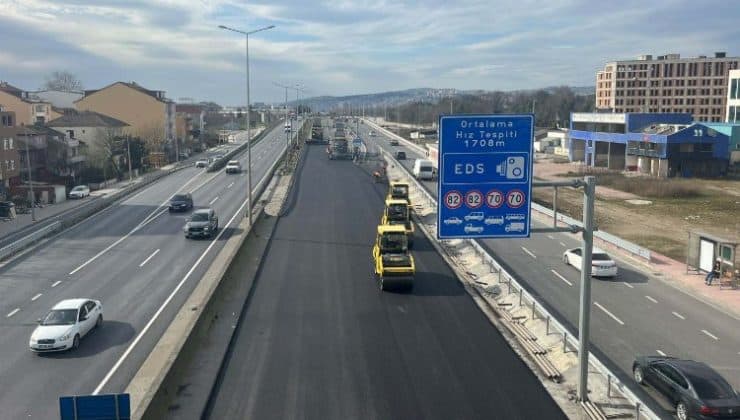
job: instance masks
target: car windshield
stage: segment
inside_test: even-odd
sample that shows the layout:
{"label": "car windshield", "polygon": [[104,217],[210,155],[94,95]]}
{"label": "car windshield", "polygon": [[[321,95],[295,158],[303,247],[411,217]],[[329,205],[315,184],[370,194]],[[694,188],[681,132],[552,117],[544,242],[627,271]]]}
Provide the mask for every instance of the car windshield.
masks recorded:
{"label": "car windshield", "polygon": [[605,253],[593,253],[592,256],[592,260],[595,261],[609,261],[612,259]]}
{"label": "car windshield", "polygon": [[386,250],[400,251],[406,249],[407,243],[406,235],[401,233],[389,233],[382,236],[381,242],[381,247]]}
{"label": "car windshield", "polygon": [[74,187],[72,191],[82,191],[86,188],[82,186],[76,186],[78,187]]}
{"label": "car windshield", "polygon": [[689,374],[688,376],[697,394],[701,399],[705,400],[722,399],[735,397],[736,395],[732,388],[723,378],[718,375],[699,376]]}
{"label": "car windshield", "polygon": [[206,213],[194,213],[191,220],[195,222],[209,221],[208,220],[208,214]]}
{"label": "car windshield", "polygon": [[180,194],[173,196],[172,201],[186,201],[188,200],[188,196],[187,195],[183,195]]}
{"label": "car windshield", "polygon": [[42,320],[40,324],[45,326],[62,325],[73,325],[76,323],[77,315],[77,309],[59,309],[57,310],[51,310]]}
{"label": "car windshield", "polygon": [[433,171],[433,167],[431,166],[421,166],[420,169],[420,171],[426,172],[430,172]]}

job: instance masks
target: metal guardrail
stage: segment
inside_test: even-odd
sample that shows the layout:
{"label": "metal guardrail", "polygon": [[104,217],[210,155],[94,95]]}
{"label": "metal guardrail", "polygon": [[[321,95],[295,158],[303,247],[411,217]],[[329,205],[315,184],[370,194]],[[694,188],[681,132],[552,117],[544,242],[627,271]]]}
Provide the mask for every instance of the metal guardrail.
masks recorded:
{"label": "metal guardrail", "polygon": [[56,221],[35,231],[12,243],[1,248],[0,249],[0,260],[4,259],[9,256],[15,254],[29,245],[36,242],[41,239],[62,229],[62,222]]}
{"label": "metal guardrail", "polygon": [[[651,257],[651,251],[645,248],[604,231],[597,230],[593,232],[595,236],[617,247],[625,250],[633,254],[643,258],[649,261]],[[560,213],[558,213],[558,221],[565,223],[569,225],[583,227],[582,222]],[[553,210],[536,203],[532,203],[532,209],[551,217],[553,217]]]}
{"label": "metal guardrail", "polygon": [[[568,344],[573,348],[578,349],[578,339],[554,316],[540,303],[494,258],[474,239],[465,239],[464,241],[471,246],[478,255],[493,269],[499,273],[499,283],[506,283],[518,290],[522,298],[526,299],[535,306],[540,315],[550,320],[550,325],[559,330]],[[616,386],[628,400],[640,410],[640,415],[650,419],[661,419],[627,387],[619,381],[615,375],[591,352],[589,358],[589,363],[603,375],[611,380],[612,385]],[[382,153],[389,162],[393,162],[406,174],[407,182],[414,186],[428,200],[430,204],[437,205],[437,201],[411,173],[408,169],[396,160],[387,152],[383,150]]]}

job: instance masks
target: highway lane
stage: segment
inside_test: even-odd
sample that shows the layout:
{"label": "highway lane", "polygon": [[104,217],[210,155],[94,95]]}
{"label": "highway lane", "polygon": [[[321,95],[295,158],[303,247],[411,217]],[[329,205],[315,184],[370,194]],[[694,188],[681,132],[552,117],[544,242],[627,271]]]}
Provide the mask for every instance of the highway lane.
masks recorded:
{"label": "highway lane", "polygon": [[459,418],[556,419],[565,417],[536,378],[485,317],[426,239],[418,235],[414,252],[417,266],[417,281],[412,293],[381,293],[372,275],[371,248],[383,204],[384,186],[372,182],[369,174],[348,161],[328,161],[323,146],[310,146],[306,162],[295,189],[295,206],[279,221],[236,332],[234,344],[225,364],[225,373],[213,398],[209,419],[265,418],[368,419],[412,418],[443,419]]}
{"label": "highway lane", "polygon": [[[210,202],[220,217],[220,226],[224,227],[246,200],[247,174],[227,175],[222,171],[213,173],[188,168],[164,179],[106,212],[64,233],[28,257],[6,267],[0,275],[0,284],[11,283],[12,296],[0,298],[3,314],[0,320],[0,355],[0,383],[14,385],[0,387],[0,418],[52,418],[58,415],[58,395],[90,394],[97,389],[102,392],[119,392],[123,390],[185,299],[233,230],[225,228],[219,240],[186,240],[181,230],[185,220],[183,215],[168,213],[158,206],[178,189],[192,191],[196,207],[207,207]],[[104,326],[82,342],[77,352],[36,356],[28,351],[27,342],[35,320],[40,317],[58,300],[81,296],[102,299],[106,319]],[[283,127],[278,127],[253,148],[254,185],[275,160],[284,146]],[[141,334],[158,311],[159,316],[146,333]],[[17,306],[21,310],[9,317],[4,313]],[[150,221],[132,234],[133,229],[145,220]],[[239,157],[246,169],[246,154]],[[171,302],[163,309],[162,304],[171,296]],[[181,290],[172,293],[181,282]]]}
{"label": "highway lane", "polygon": [[[593,344],[621,369],[624,377],[631,376],[631,367],[635,356],[641,354],[665,354],[707,362],[716,369],[736,387],[740,389],[740,335],[737,331],[737,319],[661,281],[650,277],[626,261],[613,256],[619,264],[620,274],[616,280],[592,280],[592,299],[599,304],[592,307],[592,326]],[[562,254],[566,249],[580,246],[579,237],[571,234],[534,234],[530,239],[514,240],[486,240],[481,242],[520,279],[551,308],[558,312],[575,331],[578,321],[580,272],[562,262]],[[404,150],[409,158],[403,165],[411,169],[414,159],[424,157],[411,147],[391,147],[381,132],[375,138],[367,136],[368,126],[360,125],[363,138],[386,150]],[[424,182],[427,188],[436,198],[436,183]],[[522,247],[534,254],[535,258],[528,254]],[[536,222],[535,226],[545,226]]]}

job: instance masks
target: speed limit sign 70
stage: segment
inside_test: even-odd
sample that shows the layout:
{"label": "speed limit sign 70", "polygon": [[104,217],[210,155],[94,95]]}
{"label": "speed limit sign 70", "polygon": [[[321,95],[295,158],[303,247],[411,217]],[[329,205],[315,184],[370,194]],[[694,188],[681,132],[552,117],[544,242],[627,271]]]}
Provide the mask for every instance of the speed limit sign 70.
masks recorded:
{"label": "speed limit sign 70", "polygon": [[514,189],[509,191],[506,198],[507,204],[510,208],[517,208],[522,206],[526,202],[524,193],[520,190]]}
{"label": "speed limit sign 70", "polygon": [[494,189],[489,191],[486,195],[486,203],[488,207],[493,208],[497,208],[501,206],[504,202],[504,198],[502,192]]}

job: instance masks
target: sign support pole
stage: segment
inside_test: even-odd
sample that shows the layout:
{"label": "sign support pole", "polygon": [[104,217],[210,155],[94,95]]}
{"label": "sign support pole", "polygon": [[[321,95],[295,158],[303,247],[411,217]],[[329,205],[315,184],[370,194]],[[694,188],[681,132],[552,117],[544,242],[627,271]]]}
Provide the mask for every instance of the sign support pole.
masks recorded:
{"label": "sign support pole", "polygon": [[596,177],[588,176],[584,178],[585,183],[584,190],[583,229],[582,236],[583,240],[582,248],[581,280],[579,318],[579,378],[577,392],[578,400],[582,402],[588,401],[588,366],[590,331],[591,289],[591,271],[593,238],[594,206]]}

